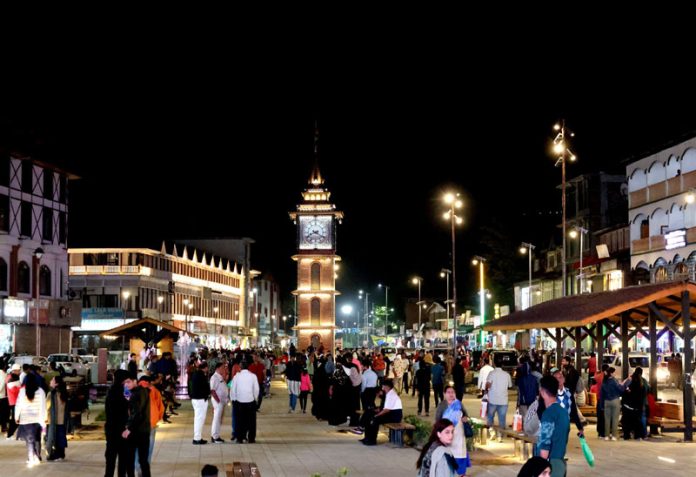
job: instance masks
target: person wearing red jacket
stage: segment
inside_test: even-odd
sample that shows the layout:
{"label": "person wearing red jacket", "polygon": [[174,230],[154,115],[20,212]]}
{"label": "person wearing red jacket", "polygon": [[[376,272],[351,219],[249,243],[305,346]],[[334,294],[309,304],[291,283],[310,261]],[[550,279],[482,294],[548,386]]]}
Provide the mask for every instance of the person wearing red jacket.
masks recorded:
{"label": "person wearing red jacket", "polygon": [[249,366],[248,371],[257,376],[260,391],[258,396],[257,405],[257,412],[259,412],[263,398],[264,393],[263,391],[264,387],[265,375],[265,367],[262,360],[258,354],[259,353],[253,353],[253,363]]}

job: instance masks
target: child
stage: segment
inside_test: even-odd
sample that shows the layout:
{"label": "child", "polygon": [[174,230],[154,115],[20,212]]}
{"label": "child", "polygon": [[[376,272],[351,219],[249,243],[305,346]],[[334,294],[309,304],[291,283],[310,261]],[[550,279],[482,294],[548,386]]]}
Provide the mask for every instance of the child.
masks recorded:
{"label": "child", "polygon": [[300,390],[300,402],[302,413],[306,413],[307,397],[311,390],[311,381],[307,369],[303,368],[301,373]]}

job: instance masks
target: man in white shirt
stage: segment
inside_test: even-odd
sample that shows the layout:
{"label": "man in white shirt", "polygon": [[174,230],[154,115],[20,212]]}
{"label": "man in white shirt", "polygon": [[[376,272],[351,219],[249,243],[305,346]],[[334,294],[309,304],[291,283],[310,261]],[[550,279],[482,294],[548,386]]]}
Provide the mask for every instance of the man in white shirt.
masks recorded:
{"label": "man in white shirt", "polygon": [[[510,375],[501,368],[495,368],[488,374],[486,384],[488,391],[488,406],[487,415],[492,437],[495,433],[493,426],[494,415],[498,413],[498,426],[502,429],[506,428],[505,420],[508,406],[508,389],[512,387],[512,380]],[[499,442],[502,442],[502,435],[498,435]]]}
{"label": "man in white shirt", "polygon": [[382,385],[382,391],[385,395],[384,405],[382,410],[374,414],[369,410],[365,412],[363,416],[365,420],[370,419],[369,422],[365,422],[365,438],[360,440],[364,445],[372,446],[376,444],[377,435],[379,430],[379,425],[385,423],[397,423],[401,422],[403,415],[403,408],[401,400],[399,396],[394,389],[393,379],[384,379]]}
{"label": "man in white shirt", "polygon": [[489,358],[487,357],[483,359],[484,365],[480,368],[479,373],[478,386],[482,395],[484,390],[485,392],[487,380],[489,373],[494,369],[489,363]]}
{"label": "man in white shirt", "polygon": [[232,401],[235,407],[236,423],[235,436],[238,443],[242,443],[245,439],[250,443],[254,443],[256,434],[256,402],[258,398],[259,390],[258,380],[255,374],[248,371],[249,364],[251,360],[251,356],[246,356],[241,362],[242,371],[238,372],[233,379],[230,392]]}
{"label": "man in white shirt", "polygon": [[225,441],[220,436],[220,430],[222,423],[223,415],[225,407],[228,401],[228,391],[225,379],[227,375],[227,364],[224,362],[217,362],[215,365],[215,371],[210,379],[210,385],[212,402],[214,413],[212,421],[211,438],[211,443],[224,443]]}

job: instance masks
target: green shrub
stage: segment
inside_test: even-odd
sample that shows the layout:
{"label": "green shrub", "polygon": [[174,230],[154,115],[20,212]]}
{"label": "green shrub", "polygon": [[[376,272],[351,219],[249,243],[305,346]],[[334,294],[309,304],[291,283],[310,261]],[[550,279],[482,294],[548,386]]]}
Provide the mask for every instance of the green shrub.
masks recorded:
{"label": "green shrub", "polygon": [[404,418],[404,422],[414,425],[416,428],[413,435],[413,440],[412,445],[421,446],[427,442],[432,431],[432,423],[420,419],[414,415],[409,415]]}
{"label": "green shrub", "polygon": [[[348,475],[349,471],[349,469],[345,467],[344,467],[337,470],[336,475],[338,477],[344,477]],[[321,477],[323,476],[319,473],[314,473],[310,476],[313,477]]]}

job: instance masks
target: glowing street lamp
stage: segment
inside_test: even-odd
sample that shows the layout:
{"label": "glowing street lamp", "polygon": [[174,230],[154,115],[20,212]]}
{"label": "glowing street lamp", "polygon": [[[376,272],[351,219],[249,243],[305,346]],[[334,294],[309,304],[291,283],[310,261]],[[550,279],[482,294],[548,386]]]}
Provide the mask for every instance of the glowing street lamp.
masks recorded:
{"label": "glowing street lamp", "polygon": [[557,157],[556,166],[561,165],[562,171],[562,296],[566,296],[566,202],[566,163],[568,160],[572,162],[576,160],[576,156],[569,148],[567,142],[567,136],[574,137],[574,133],[565,127],[565,122],[564,120],[554,125],[554,129],[557,133],[552,144],[552,150],[555,157]]}
{"label": "glowing street lamp", "polygon": [[413,284],[418,286],[418,300],[417,304],[418,308],[418,332],[420,332],[421,328],[421,284],[423,280],[421,276],[416,276],[412,278],[412,282]]}
{"label": "glowing street lamp", "polygon": [[531,306],[532,304],[532,259],[533,251],[535,247],[532,243],[522,242],[519,250],[521,254],[528,254],[529,261],[528,270],[528,297],[529,301],[528,305]]}
{"label": "glowing street lamp", "polygon": [[584,291],[584,282],[583,259],[584,252],[583,243],[583,236],[588,233],[588,229],[586,229],[580,226],[575,226],[574,229],[569,232],[569,236],[574,239],[579,235],[580,239],[579,264],[579,272],[578,276],[579,284],[579,292],[581,295]]}
{"label": "glowing street lamp", "polygon": [[456,282],[456,253],[455,230],[456,225],[463,225],[463,218],[455,214],[457,209],[461,209],[463,204],[459,193],[449,192],[444,195],[443,200],[449,210],[446,211],[443,216],[445,220],[449,220],[451,231],[452,253],[452,296],[454,325],[453,330],[453,355],[456,359],[457,351],[457,318],[456,305],[457,301]]}

